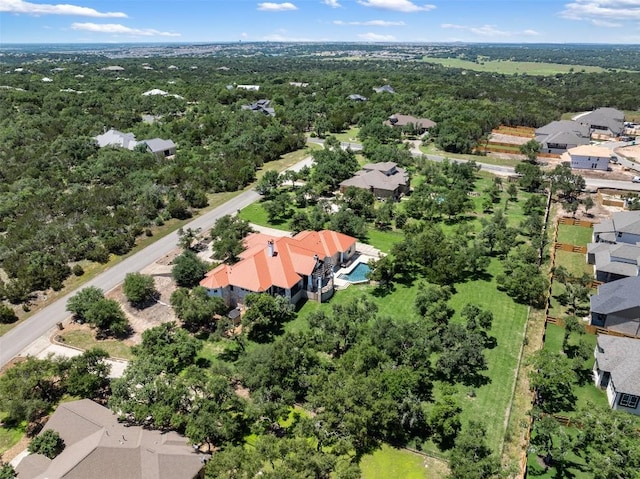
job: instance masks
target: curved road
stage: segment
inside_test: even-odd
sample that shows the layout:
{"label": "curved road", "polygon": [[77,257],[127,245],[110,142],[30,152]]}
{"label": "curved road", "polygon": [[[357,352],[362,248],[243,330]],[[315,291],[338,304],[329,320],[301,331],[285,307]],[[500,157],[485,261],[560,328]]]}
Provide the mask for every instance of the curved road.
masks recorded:
{"label": "curved road", "polygon": [[[59,322],[70,316],[66,309],[67,300],[76,293],[71,292],[38,312],[5,334],[0,339],[0,367],[2,367],[38,338],[46,333]],[[153,262],[171,252],[178,245],[178,236],[176,230],[140,251],[116,264],[86,283],[83,287],[94,286],[107,292],[122,282],[127,273],[139,271]],[[219,217],[229,214],[233,214],[257,200],[261,195],[250,189],[220,206],[196,218],[184,228],[200,228],[204,231],[211,227]]]}
{"label": "curved road", "polygon": [[[66,307],[67,300],[75,293],[71,292],[35,314],[5,334],[0,339],[0,368],[20,353],[35,340],[53,328],[57,322],[62,321],[69,316]],[[83,285],[83,287],[92,286],[108,291],[122,282],[127,273],[139,271],[176,248],[179,240],[175,231],[108,269]],[[193,220],[184,228],[207,230],[222,216],[232,214],[258,200],[260,195],[251,189],[243,193],[233,199]],[[586,179],[587,186],[594,188],[608,188],[640,191],[640,184],[625,181]],[[482,169],[497,174],[507,175],[514,174],[514,168],[482,163],[478,163]],[[297,171],[304,165],[308,165],[312,162],[309,157],[290,168]],[[361,145],[354,143],[343,143],[342,147],[360,151]],[[425,155],[429,159],[437,162],[442,161],[444,157],[433,155]],[[424,154],[416,149],[410,150],[414,156],[420,156]],[[452,158],[451,161],[462,162],[467,161]],[[314,143],[323,143],[317,139]]]}

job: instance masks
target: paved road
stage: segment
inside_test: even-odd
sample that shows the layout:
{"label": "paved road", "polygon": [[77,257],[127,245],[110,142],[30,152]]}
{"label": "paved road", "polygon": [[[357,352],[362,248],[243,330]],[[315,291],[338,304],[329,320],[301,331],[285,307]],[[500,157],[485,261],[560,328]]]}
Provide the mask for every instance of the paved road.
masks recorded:
{"label": "paved road", "polygon": [[[5,334],[0,339],[0,368],[27,347],[38,338],[46,333],[59,322],[70,316],[66,311],[66,302],[75,292],[71,292],[65,296],[35,314]],[[103,272],[83,286],[95,286],[107,291],[121,283],[127,273],[139,271],[176,248],[178,241],[177,232],[173,232]],[[196,218],[185,227],[200,228],[205,231],[213,225],[218,218],[228,214],[232,214],[254,202],[259,198],[259,194],[252,190],[245,192],[217,208]]]}
{"label": "paved road", "polygon": [[[75,292],[73,291],[40,311],[4,335],[0,339],[0,368],[4,365],[61,321],[70,316],[66,311],[66,302]],[[85,284],[85,286],[94,286],[107,291],[121,283],[127,273],[141,270],[174,249],[178,242],[177,232],[173,232],[107,270]],[[215,209],[196,218],[184,228],[201,228],[204,232],[213,225],[218,218],[228,214],[232,214],[256,201],[260,196],[252,190],[244,193]],[[587,187],[621,189],[640,192],[640,184],[625,181],[586,179]],[[478,163],[483,170],[503,175],[514,174],[514,168],[483,163]],[[310,165],[312,161],[310,156],[290,168],[297,171],[304,165]],[[354,143],[343,143],[342,147],[360,151],[362,145]],[[443,161],[444,157],[435,155],[425,155],[432,161]],[[413,156],[419,156],[423,154],[420,150],[411,149]],[[322,140],[310,139],[310,142],[322,144]],[[462,162],[467,160],[451,159],[451,161]]]}

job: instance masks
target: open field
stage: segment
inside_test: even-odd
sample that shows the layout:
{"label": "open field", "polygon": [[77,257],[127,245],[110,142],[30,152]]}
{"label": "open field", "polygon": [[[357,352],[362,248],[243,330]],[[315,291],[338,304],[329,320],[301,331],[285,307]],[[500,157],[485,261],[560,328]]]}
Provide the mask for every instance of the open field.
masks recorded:
{"label": "open field", "polygon": [[420,151],[425,154],[443,156],[441,157],[450,158],[461,159],[500,166],[509,166],[513,167],[522,162],[522,160],[510,158],[504,158],[496,156],[492,156],[491,154],[483,155],[459,154],[452,154],[439,149],[432,143],[420,145]]}
{"label": "open field", "polygon": [[592,241],[593,229],[580,226],[560,224],[558,227],[558,234],[557,241],[560,243],[570,244],[578,246],[585,246]]}
{"label": "open field", "polygon": [[577,65],[566,65],[550,63],[526,62],[522,62],[502,60],[485,60],[478,63],[473,61],[456,58],[441,58],[423,57],[424,62],[439,64],[448,68],[457,68],[485,72],[492,72],[509,75],[518,74],[539,75],[546,76],[561,73],[583,72],[588,73],[599,73],[607,71],[601,67]]}
{"label": "open field", "polygon": [[447,471],[446,465],[440,461],[436,460],[413,453],[409,451],[397,449],[388,445],[384,445],[379,449],[371,454],[364,456],[360,464],[362,471],[362,477],[365,479],[385,479],[392,478],[415,479],[426,479],[445,476]]}
{"label": "open field", "polygon": [[62,342],[66,345],[85,350],[97,347],[106,351],[110,357],[129,360],[133,358],[131,351],[131,347],[119,340],[112,339],[102,340],[97,340],[93,331],[83,330],[75,329],[77,330],[66,330],[59,332],[58,336],[63,340]]}

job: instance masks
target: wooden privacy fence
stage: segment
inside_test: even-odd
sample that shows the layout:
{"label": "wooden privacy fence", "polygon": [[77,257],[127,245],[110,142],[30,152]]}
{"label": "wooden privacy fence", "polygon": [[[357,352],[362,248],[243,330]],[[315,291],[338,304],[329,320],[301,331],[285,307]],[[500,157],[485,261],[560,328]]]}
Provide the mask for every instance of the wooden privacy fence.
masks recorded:
{"label": "wooden privacy fence", "polygon": [[559,250],[571,252],[575,253],[579,253],[586,254],[587,250],[588,249],[584,246],[578,246],[570,244],[560,243],[554,243],[554,249]]}
{"label": "wooden privacy fence", "polygon": [[[640,339],[640,336],[636,336],[631,334],[624,333],[604,328],[591,325],[584,325],[585,332],[588,334],[597,335],[606,335],[618,337],[622,337],[636,339]],[[545,322],[546,320],[546,324],[553,324],[564,328],[564,322],[562,318],[553,317],[553,316],[546,315]]]}
{"label": "wooden privacy fence", "polygon": [[592,222],[587,220],[582,220],[570,217],[563,217],[558,220],[559,225],[560,224],[574,226],[579,226],[583,227],[592,228],[595,223]]}

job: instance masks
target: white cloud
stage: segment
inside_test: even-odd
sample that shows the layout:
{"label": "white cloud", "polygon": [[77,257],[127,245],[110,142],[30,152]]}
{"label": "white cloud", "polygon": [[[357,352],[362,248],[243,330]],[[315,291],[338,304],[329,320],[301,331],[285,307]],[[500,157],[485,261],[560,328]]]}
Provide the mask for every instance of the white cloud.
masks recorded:
{"label": "white cloud", "polygon": [[118,34],[136,36],[156,36],[179,37],[181,33],[164,32],[153,29],[140,29],[132,28],[119,24],[107,24],[85,23],[73,23],[71,27],[74,30],[79,30],[97,33]]}
{"label": "white cloud", "polygon": [[289,2],[281,3],[265,2],[258,4],[258,10],[265,11],[290,11],[297,10],[297,7],[292,3]]}
{"label": "white cloud", "polygon": [[336,0],[323,0],[323,3],[333,8],[337,8],[341,7],[341,4]]}
{"label": "white cloud", "polygon": [[358,0],[358,3],[364,6],[369,7],[397,11],[405,13],[409,13],[421,11],[429,11],[435,9],[436,5],[427,4],[420,6],[409,0]]}
{"label": "white cloud", "polygon": [[447,29],[454,29],[467,31],[479,36],[488,37],[509,37],[521,35],[535,36],[540,34],[534,30],[529,29],[522,31],[505,31],[497,29],[494,25],[470,26],[454,24],[442,24],[440,28]]}
{"label": "white cloud", "polygon": [[402,26],[407,25],[402,21],[389,21],[381,20],[361,21],[363,22],[358,21],[346,22],[339,20],[332,22],[336,25],[345,26],[377,26],[381,27],[398,26]]}
{"label": "white cloud", "polygon": [[[599,25],[594,22],[602,22],[606,19],[623,20],[640,20],[640,0],[577,0],[566,4],[564,10],[559,13],[561,17],[574,20],[591,20],[594,24]],[[613,25],[604,25],[608,27]]]}
{"label": "white cloud", "polygon": [[590,21],[592,22],[591,23],[596,26],[607,27],[620,27],[623,25],[620,23],[613,22],[607,21],[594,19]]}
{"label": "white cloud", "polygon": [[370,32],[369,33],[359,34],[358,37],[363,40],[367,41],[378,42],[389,42],[397,40],[393,35],[382,35]]}
{"label": "white cloud", "polygon": [[100,12],[92,8],[66,4],[39,4],[27,2],[20,0],[0,0],[0,12],[4,12],[18,14],[43,15],[67,15],[106,18],[127,18],[126,14],[122,12]]}

